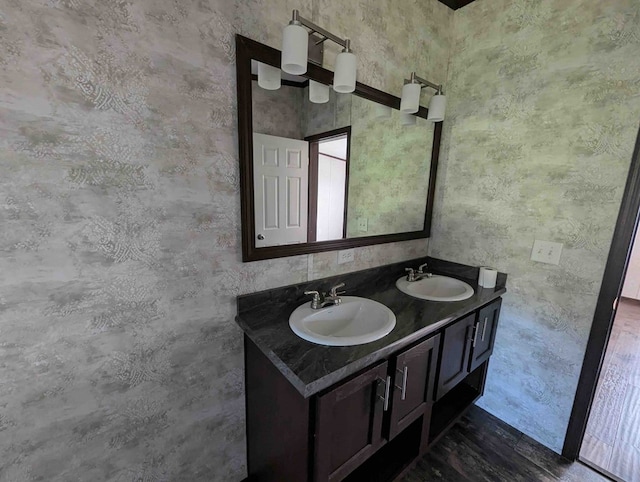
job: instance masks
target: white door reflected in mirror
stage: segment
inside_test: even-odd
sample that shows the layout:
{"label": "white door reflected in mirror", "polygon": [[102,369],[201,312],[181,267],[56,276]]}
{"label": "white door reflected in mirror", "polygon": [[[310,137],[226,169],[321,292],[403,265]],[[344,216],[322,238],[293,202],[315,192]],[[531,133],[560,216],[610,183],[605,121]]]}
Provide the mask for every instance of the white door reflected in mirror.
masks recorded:
{"label": "white door reflected in mirror", "polygon": [[275,246],[307,242],[309,154],[308,142],[300,140],[254,133],[253,138],[254,182],[255,196],[254,195],[256,247]]}

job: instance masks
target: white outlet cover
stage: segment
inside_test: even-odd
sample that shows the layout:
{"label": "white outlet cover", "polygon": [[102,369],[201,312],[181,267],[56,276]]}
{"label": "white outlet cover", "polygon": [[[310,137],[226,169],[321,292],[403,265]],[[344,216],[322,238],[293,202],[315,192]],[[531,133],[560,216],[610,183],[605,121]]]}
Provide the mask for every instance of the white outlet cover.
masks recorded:
{"label": "white outlet cover", "polygon": [[560,260],[563,247],[563,243],[559,243],[541,240],[534,240],[534,242],[531,254],[531,260],[548,264],[559,265]]}
{"label": "white outlet cover", "polygon": [[344,250],[338,251],[337,258],[337,262],[338,264],[342,264],[352,262],[354,261],[355,255],[354,249],[348,249]]}
{"label": "white outlet cover", "polygon": [[358,218],[358,230],[362,232],[367,232],[368,230],[368,221],[366,217],[362,217]]}

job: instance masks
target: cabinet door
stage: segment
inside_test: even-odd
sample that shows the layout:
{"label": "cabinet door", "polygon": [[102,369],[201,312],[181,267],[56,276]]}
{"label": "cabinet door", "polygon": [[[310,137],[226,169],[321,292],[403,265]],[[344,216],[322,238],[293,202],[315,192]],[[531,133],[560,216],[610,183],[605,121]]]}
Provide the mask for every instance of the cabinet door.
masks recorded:
{"label": "cabinet door", "polygon": [[392,368],[393,392],[389,414],[388,440],[390,440],[421,416],[425,414],[425,420],[430,418],[430,410],[433,399],[434,384],[436,372],[437,356],[439,348],[440,335],[436,335],[404,351],[395,358]]}
{"label": "cabinet door", "polygon": [[441,355],[437,381],[436,400],[438,400],[468,375],[469,358],[471,347],[471,334],[475,320],[476,315],[475,313],[456,322],[444,330],[441,351]]}
{"label": "cabinet door", "polygon": [[501,298],[479,310],[473,335],[472,349],[472,353],[469,365],[469,371],[473,371],[490,357],[492,353],[501,305]]}
{"label": "cabinet door", "polygon": [[387,361],[369,369],[317,398],[316,425],[315,435],[314,480],[318,482],[342,479],[366,460],[383,444],[382,431],[385,391],[387,387]]}

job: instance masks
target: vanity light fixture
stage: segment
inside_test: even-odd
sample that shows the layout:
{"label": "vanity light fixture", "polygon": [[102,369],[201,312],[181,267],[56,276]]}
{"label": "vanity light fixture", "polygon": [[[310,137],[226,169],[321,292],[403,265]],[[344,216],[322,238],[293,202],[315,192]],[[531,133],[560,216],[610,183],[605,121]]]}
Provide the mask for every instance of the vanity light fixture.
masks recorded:
{"label": "vanity light fixture", "polygon": [[[333,89],[340,93],[349,93],[355,91],[357,66],[356,57],[351,51],[349,39],[343,39],[325,30],[308,20],[300,16],[298,10],[293,10],[292,19],[283,31],[282,56],[281,68],[284,72],[295,75],[302,75],[306,73],[307,68],[309,41],[309,35],[316,33],[320,35],[319,44],[329,39],[343,47],[342,51],[336,58]],[[308,33],[304,26],[311,31]]]}
{"label": "vanity light fixture", "polygon": [[326,85],[315,81],[310,79],[309,82],[309,101],[313,103],[320,104],[329,102],[330,98],[330,88]]}
{"label": "vanity light fixture", "polygon": [[281,86],[281,70],[277,68],[270,65],[258,62],[258,85],[262,88],[266,90],[278,90]]}
{"label": "vanity light fixture", "polygon": [[446,105],[446,96],[443,94],[442,85],[437,85],[417,76],[415,72],[411,72],[411,79],[406,80],[402,91],[401,104],[400,108],[401,112],[408,114],[413,114],[419,111],[419,107],[421,89],[425,87],[430,87],[436,90],[436,94],[432,98],[429,104],[427,120],[434,122],[439,122],[444,120]]}

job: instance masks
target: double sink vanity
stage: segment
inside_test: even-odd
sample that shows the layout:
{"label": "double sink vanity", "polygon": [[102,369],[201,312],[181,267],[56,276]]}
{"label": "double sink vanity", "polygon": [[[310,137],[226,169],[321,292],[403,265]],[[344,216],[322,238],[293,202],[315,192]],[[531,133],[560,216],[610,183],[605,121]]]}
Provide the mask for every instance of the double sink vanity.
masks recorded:
{"label": "double sink vanity", "polygon": [[[479,269],[432,258],[415,260],[238,297],[238,322],[245,333],[245,360],[247,427],[247,451],[249,480],[297,481],[360,480],[395,480],[433,445],[482,394],[500,311],[501,296],[505,291],[506,275],[500,273],[496,288],[481,288],[475,283]],[[420,265],[420,271],[408,268]]]}
{"label": "double sink vanity", "polygon": [[[245,332],[245,376],[248,480],[286,482],[355,480],[384,481],[397,479],[446,432],[476,399],[482,395],[507,276],[500,273],[495,289],[477,287],[478,268],[430,258],[424,258],[238,297],[238,323]],[[427,108],[420,106],[415,114],[400,113],[401,98],[356,81],[353,93],[333,91],[334,73],[323,67],[322,51],[300,76],[281,72],[281,51],[237,34],[236,53],[242,228],[242,260],[247,262],[430,237],[443,122],[430,122]],[[275,87],[260,76],[269,71],[276,77]],[[329,93],[320,101],[312,93],[318,87]]]}

